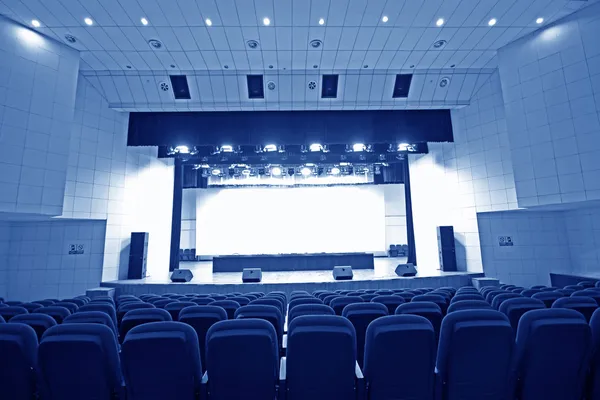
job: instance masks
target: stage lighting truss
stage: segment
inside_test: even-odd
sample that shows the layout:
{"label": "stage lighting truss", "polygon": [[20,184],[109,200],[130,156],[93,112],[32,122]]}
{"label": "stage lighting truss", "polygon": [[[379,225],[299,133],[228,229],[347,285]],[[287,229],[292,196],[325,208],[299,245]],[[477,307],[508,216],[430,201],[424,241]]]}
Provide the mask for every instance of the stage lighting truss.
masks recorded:
{"label": "stage lighting truss", "polygon": [[174,156],[178,155],[185,156],[193,156],[197,154],[198,154],[198,150],[196,146],[178,145],[176,146],[170,146],[167,150],[167,155]]}

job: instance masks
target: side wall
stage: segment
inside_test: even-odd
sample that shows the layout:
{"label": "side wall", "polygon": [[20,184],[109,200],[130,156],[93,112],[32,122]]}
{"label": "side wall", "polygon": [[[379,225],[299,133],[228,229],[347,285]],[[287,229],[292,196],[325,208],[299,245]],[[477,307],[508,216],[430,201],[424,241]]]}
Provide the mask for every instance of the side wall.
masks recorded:
{"label": "side wall", "polygon": [[566,230],[573,272],[582,273],[600,273],[600,207],[596,204],[595,206],[576,210],[571,210],[564,212]]}

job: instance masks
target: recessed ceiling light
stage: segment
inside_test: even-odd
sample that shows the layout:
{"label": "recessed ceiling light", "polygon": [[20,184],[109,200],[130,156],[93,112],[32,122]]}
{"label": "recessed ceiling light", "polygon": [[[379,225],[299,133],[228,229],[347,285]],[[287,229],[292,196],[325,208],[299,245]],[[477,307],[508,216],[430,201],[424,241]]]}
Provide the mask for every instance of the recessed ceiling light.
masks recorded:
{"label": "recessed ceiling light", "polygon": [[92,19],[88,17],[87,16],[84,20],[85,24],[89,26],[93,25],[93,23],[94,23]]}
{"label": "recessed ceiling light", "polygon": [[149,22],[148,21],[146,18],[142,17],[140,21],[141,21],[141,22],[144,26],[148,25]]}
{"label": "recessed ceiling light", "polygon": [[318,21],[319,23],[319,25],[324,25],[325,21],[324,18],[322,18]]}
{"label": "recessed ceiling light", "polygon": [[495,18],[493,18],[489,20],[488,23],[489,26],[493,26],[497,23],[497,19]]}
{"label": "recessed ceiling light", "polygon": [[439,18],[436,22],[436,24],[438,27],[442,26],[445,22],[443,18]]}
{"label": "recessed ceiling light", "polygon": [[207,26],[212,26],[212,22],[211,19],[207,18],[206,17],[205,22]]}
{"label": "recessed ceiling light", "polygon": [[31,24],[32,26],[37,28],[41,26],[40,22],[39,21],[34,19],[34,20],[31,21]]}
{"label": "recessed ceiling light", "polygon": [[387,23],[389,19],[388,16],[384,15],[383,17],[382,15],[382,22],[386,23],[386,21]]}
{"label": "recessed ceiling light", "polygon": [[269,26],[271,23],[270,19],[266,17],[263,19],[263,23],[265,26]]}
{"label": "recessed ceiling light", "polygon": [[538,24],[542,24],[544,22],[544,18],[540,18],[542,17],[538,18],[537,17],[536,22]]}

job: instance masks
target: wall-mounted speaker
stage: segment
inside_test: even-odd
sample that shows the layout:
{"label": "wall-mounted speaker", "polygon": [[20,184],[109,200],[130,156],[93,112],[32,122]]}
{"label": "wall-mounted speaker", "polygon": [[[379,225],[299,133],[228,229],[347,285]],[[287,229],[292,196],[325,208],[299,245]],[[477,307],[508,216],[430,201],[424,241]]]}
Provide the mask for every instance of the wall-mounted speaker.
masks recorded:
{"label": "wall-mounted speaker", "polygon": [[333,269],[333,278],[336,280],[351,280],[353,277],[352,267],[350,266],[335,266]]}

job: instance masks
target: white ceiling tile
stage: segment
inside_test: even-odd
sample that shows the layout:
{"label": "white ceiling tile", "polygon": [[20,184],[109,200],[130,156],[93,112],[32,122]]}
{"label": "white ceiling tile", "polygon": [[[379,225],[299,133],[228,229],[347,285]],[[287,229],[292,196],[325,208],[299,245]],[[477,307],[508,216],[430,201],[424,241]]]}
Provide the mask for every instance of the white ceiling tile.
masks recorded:
{"label": "white ceiling tile", "polygon": [[293,49],[292,44],[292,27],[276,27],[276,42],[277,50],[282,51],[290,51]]}
{"label": "white ceiling tile", "polygon": [[189,28],[187,27],[173,27],[173,31],[183,51],[193,51],[198,50],[198,46]]}
{"label": "white ceiling tile", "polygon": [[308,27],[310,23],[310,11],[311,1],[292,1],[292,26],[297,27]]}
{"label": "white ceiling tile", "polygon": [[369,49],[375,31],[375,27],[360,27],[353,47],[354,50],[365,50]]}
{"label": "white ceiling tile", "polygon": [[291,70],[292,68],[292,51],[278,51],[277,54],[278,54],[277,67],[280,70]]}
{"label": "white ceiling tile", "polygon": [[181,26],[186,24],[186,21],[177,2],[172,0],[157,0],[158,4],[166,18],[170,26]]}
{"label": "white ceiling tile", "polygon": [[169,52],[170,55],[174,62],[174,65],[176,65],[177,69],[182,70],[192,70],[195,68],[194,67],[190,61],[187,56],[187,52]]}
{"label": "white ceiling tile", "polygon": [[224,28],[227,41],[229,48],[233,51],[238,51],[245,50],[247,47],[243,35],[241,27],[226,27]]}
{"label": "white ceiling tile", "polygon": [[260,45],[260,49],[264,51],[273,51],[277,50],[276,33],[276,29],[272,27],[261,27],[259,29]]}
{"label": "white ceiling tile", "polygon": [[188,59],[192,65],[194,70],[204,70],[208,69],[201,52],[199,51],[193,51],[189,52],[185,52]]}
{"label": "white ceiling tile", "polygon": [[[176,0],[180,10],[188,26],[198,26],[204,24],[204,20],[201,9],[209,14],[216,13],[216,8],[213,1],[202,1],[201,3],[193,0]],[[219,3],[232,3],[232,0],[220,0]]]}
{"label": "white ceiling tile", "polygon": [[354,49],[354,44],[355,44],[359,29],[356,27],[343,27],[342,33],[339,44],[339,50],[350,50]]}
{"label": "white ceiling tile", "polygon": [[292,6],[291,1],[274,1],[274,16],[277,23],[277,27],[281,27],[283,26],[288,27],[292,26]]}
{"label": "white ceiling tile", "polygon": [[292,50],[307,50],[309,45],[309,35],[308,37],[309,27],[300,27],[294,26],[292,30]]}
{"label": "white ceiling tile", "polygon": [[207,29],[210,39],[215,50],[222,51],[229,50],[229,46],[227,37],[225,31],[224,27],[218,27],[214,26]]}
{"label": "white ceiling tile", "polygon": [[248,62],[249,60],[250,69],[255,71],[264,70],[262,55],[260,52],[252,51],[248,51],[247,54]]}
{"label": "white ceiling tile", "polygon": [[201,51],[209,50],[213,50],[215,49],[212,42],[211,38],[206,27],[190,27],[190,30],[195,40],[198,47]]}

